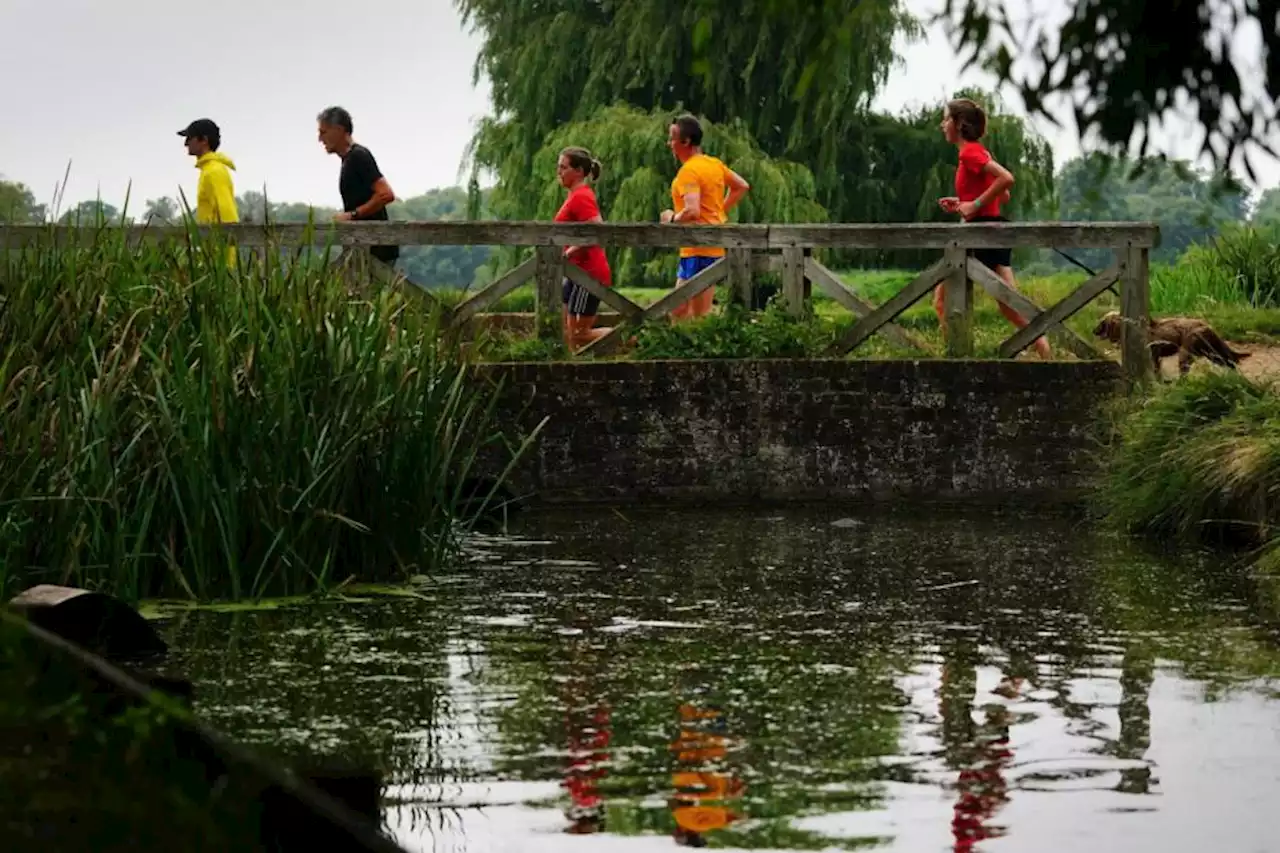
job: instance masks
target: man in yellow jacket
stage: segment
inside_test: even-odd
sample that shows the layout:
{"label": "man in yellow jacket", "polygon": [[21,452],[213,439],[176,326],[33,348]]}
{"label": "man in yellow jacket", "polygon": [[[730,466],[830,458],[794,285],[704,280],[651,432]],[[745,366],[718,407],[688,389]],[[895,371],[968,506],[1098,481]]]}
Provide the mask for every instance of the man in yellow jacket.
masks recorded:
{"label": "man in yellow jacket", "polygon": [[235,198],[233,181],[230,173],[235,167],[234,162],[219,150],[221,140],[219,127],[211,119],[196,119],[186,128],[177,134],[185,138],[186,151],[196,158],[196,167],[200,172],[197,193],[196,219],[199,224],[238,222],[238,211]]}
{"label": "man in yellow jacket", "polygon": [[[192,122],[183,130],[179,131],[177,135],[184,137],[187,152],[196,158],[196,167],[200,172],[197,191],[196,220],[198,224],[225,223],[234,223],[239,221],[231,171],[235,169],[234,162],[226,155],[218,151],[221,142],[219,126],[210,119],[202,118]],[[236,252],[232,246],[227,252],[229,264],[235,266]]]}

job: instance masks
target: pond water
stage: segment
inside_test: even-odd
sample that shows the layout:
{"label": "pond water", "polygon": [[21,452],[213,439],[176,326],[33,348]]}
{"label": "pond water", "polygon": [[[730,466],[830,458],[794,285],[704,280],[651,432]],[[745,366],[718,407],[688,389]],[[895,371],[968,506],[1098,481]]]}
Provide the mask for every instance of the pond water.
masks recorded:
{"label": "pond water", "polygon": [[660,850],[680,845],[761,850],[1005,851],[1274,851],[1280,833],[1280,650],[1275,601],[1262,583],[1214,561],[1155,557],[1069,518],[1039,515],[845,514],[835,510],[603,509],[531,513],[506,535],[477,537],[457,573],[420,580],[409,595],[259,612],[180,614],[164,621],[176,668],[196,681],[201,715],[231,736],[282,757],[337,754],[375,763],[387,774],[383,814],[389,834],[410,851]]}

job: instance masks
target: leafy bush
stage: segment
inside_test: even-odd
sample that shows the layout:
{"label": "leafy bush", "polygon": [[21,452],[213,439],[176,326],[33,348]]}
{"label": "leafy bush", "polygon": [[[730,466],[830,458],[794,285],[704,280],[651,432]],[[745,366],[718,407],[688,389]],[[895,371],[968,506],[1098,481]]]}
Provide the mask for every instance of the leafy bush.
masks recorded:
{"label": "leafy bush", "polygon": [[819,356],[832,344],[835,335],[830,327],[810,315],[798,318],[787,314],[779,296],[772,300],[762,312],[751,312],[736,304],[726,306],[723,312],[693,321],[678,323],[657,322],[638,329],[634,357],[646,359],[742,358],[802,358]]}

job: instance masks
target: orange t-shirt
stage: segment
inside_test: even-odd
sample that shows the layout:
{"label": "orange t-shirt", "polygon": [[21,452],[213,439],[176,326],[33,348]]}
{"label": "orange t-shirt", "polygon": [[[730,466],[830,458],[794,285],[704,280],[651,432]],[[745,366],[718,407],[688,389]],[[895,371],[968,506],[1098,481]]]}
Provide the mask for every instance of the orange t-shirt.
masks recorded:
{"label": "orange t-shirt", "polygon": [[[700,194],[700,212],[696,219],[687,221],[697,224],[719,225],[727,221],[725,206],[727,179],[727,166],[717,158],[704,154],[696,154],[682,165],[671,185],[673,211],[678,214],[684,209],[684,195],[697,190]],[[679,257],[721,257],[725,255],[724,247],[681,247]]]}

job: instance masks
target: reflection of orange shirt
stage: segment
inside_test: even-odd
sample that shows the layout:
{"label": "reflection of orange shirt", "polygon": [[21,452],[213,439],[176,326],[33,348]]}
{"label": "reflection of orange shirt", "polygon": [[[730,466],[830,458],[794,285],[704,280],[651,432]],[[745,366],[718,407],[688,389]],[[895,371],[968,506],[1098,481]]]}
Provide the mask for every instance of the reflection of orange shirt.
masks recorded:
{"label": "reflection of orange shirt", "polygon": [[[727,180],[726,165],[717,158],[704,154],[695,154],[682,165],[671,185],[674,213],[679,214],[684,208],[684,195],[696,191],[700,193],[700,213],[696,219],[688,220],[688,224],[707,225],[718,225],[728,221],[725,206]],[[680,257],[700,256],[705,257],[721,257],[725,255],[724,247],[682,247],[680,251]]]}
{"label": "reflection of orange shirt", "polygon": [[724,807],[711,806],[684,806],[673,809],[673,816],[678,826],[690,832],[702,834],[723,828],[729,825],[737,816]]}
{"label": "reflection of orange shirt", "polygon": [[727,756],[729,739],[724,735],[705,732],[696,727],[700,720],[705,725],[717,726],[723,716],[719,710],[700,710],[687,704],[680,707],[682,729],[671,747],[679,764],[685,767],[672,773],[672,784],[675,789],[673,800],[672,815],[679,829],[689,833],[702,834],[724,828],[740,816],[723,802],[742,796],[744,783],[730,774],[694,769],[697,765]]}

